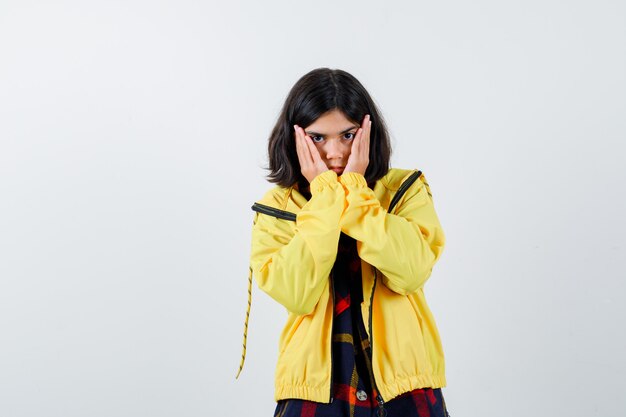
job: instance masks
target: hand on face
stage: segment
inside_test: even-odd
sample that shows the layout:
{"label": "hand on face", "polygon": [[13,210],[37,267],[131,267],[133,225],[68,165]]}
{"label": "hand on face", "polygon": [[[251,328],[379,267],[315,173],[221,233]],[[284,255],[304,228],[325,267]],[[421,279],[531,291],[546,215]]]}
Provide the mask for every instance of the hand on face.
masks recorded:
{"label": "hand on face", "polygon": [[344,170],[343,173],[348,172],[356,172],[364,175],[369,162],[369,150],[371,123],[370,116],[366,115],[363,120],[361,126],[358,130],[353,141],[349,158]]}
{"label": "hand on face", "polygon": [[310,182],[319,174],[328,170],[328,168],[322,159],[316,147],[313,143],[310,137],[306,135],[303,129],[297,125],[294,125],[296,145],[296,149],[302,173],[305,178]]}
{"label": "hand on face", "polygon": [[[310,183],[317,175],[329,169],[312,140],[304,131],[300,126],[294,125],[297,155],[299,160],[302,174]],[[369,150],[371,123],[369,115],[366,115],[363,120],[361,126],[355,134],[350,147],[350,153],[343,172],[357,172],[364,175],[369,162]]]}

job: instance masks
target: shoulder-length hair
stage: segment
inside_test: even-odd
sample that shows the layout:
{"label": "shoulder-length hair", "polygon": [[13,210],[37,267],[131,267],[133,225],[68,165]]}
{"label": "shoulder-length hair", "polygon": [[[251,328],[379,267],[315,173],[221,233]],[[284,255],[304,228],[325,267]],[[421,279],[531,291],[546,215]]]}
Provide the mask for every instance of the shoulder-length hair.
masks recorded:
{"label": "shoulder-length hair", "polygon": [[369,186],[373,187],[377,180],[384,176],[390,168],[391,146],[386,124],[381,113],[365,88],[354,76],[340,69],[317,68],[302,76],[291,89],[269,138],[268,145],[269,166],[265,168],[270,171],[266,178],[271,182],[287,188],[296,184],[308,184],[306,178],[302,175],[296,149],[293,125],[297,124],[304,129],[326,112],[337,109],[344,113],[345,117],[360,126],[365,115],[369,114],[372,121],[370,136],[369,163],[364,176]]}

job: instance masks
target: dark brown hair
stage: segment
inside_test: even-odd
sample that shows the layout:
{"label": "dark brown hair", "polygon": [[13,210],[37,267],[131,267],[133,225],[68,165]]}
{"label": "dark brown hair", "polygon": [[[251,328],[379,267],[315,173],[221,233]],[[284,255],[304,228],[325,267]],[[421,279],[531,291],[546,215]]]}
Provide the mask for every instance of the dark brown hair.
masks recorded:
{"label": "dark brown hair", "polygon": [[267,175],[267,180],[287,188],[297,183],[308,186],[308,181],[302,175],[296,149],[293,125],[297,124],[304,129],[326,112],[336,109],[344,113],[345,117],[360,126],[365,115],[369,113],[371,121],[369,163],[364,175],[370,188],[388,172],[391,154],[391,146],[385,121],[370,95],[363,86],[354,76],[340,69],[319,68],[311,71],[300,78],[291,89],[269,138],[268,148],[269,166],[265,168],[271,172]]}

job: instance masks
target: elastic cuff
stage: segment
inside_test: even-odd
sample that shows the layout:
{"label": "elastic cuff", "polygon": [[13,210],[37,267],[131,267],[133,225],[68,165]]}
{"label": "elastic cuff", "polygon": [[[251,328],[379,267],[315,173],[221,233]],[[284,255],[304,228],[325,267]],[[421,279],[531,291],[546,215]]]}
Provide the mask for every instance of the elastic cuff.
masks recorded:
{"label": "elastic cuff", "polygon": [[339,177],[339,181],[343,184],[347,186],[367,186],[367,182],[365,178],[361,173],[355,172],[349,171],[351,172],[345,172]]}
{"label": "elastic cuff", "polygon": [[336,172],[332,170],[328,170],[319,174],[311,181],[310,186],[310,191],[312,195],[322,191],[325,186],[330,185],[337,182],[338,177]]}

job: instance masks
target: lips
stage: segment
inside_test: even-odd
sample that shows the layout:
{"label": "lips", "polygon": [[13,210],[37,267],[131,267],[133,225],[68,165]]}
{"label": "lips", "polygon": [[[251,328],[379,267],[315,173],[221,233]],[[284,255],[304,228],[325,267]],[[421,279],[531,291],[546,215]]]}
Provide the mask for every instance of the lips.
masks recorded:
{"label": "lips", "polygon": [[344,169],[344,167],[331,167],[330,169],[337,173],[341,173]]}

